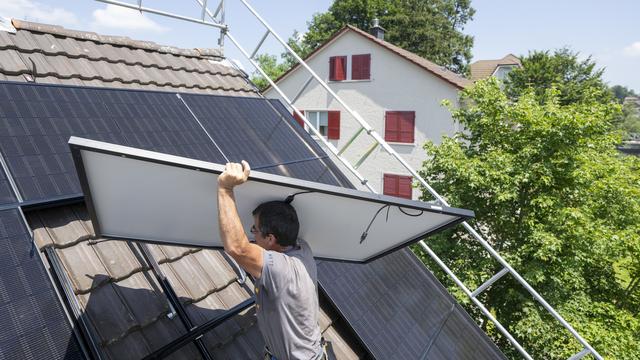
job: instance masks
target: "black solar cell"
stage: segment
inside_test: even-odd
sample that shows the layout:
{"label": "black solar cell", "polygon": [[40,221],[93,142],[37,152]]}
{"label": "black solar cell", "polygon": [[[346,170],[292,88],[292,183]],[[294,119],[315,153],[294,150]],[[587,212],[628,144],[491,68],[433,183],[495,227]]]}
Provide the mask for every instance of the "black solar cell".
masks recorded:
{"label": "black solar cell", "polygon": [[0,205],[12,203],[17,202],[15,197],[9,181],[2,167],[0,167]]}
{"label": "black solar cell", "polygon": [[248,160],[256,169],[275,164],[281,164],[322,157],[325,153],[318,152],[316,147],[310,146],[302,137],[293,135],[292,128],[295,124],[283,117],[271,103],[259,98],[240,98],[191,95],[183,95],[186,103],[230,160],[235,161]]}
{"label": "black solar cell", "polygon": [[17,209],[0,211],[0,269],[0,329],[0,359],[84,359],[83,353],[81,352],[70,325],[56,296],[37,251],[31,241]]}

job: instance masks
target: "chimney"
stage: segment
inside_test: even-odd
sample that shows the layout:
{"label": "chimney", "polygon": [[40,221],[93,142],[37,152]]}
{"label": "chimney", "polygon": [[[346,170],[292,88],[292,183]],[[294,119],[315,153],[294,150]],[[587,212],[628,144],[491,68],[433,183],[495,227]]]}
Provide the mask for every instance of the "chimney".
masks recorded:
{"label": "chimney", "polygon": [[379,23],[379,19],[375,18],[372,21],[372,26],[370,29],[370,33],[377,38],[381,40],[384,40],[385,29],[380,26]]}

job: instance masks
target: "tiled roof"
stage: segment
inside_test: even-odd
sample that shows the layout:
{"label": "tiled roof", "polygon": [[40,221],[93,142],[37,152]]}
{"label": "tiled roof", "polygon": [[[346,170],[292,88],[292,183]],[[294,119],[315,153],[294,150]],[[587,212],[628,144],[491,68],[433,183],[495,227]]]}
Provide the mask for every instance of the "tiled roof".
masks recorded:
{"label": "tiled roof", "polygon": [[470,64],[471,80],[474,81],[486,78],[494,74],[497,67],[503,65],[509,65],[522,66],[520,61],[514,54],[509,54],[501,59],[491,60],[480,60]]}
{"label": "tiled roof", "polygon": [[100,35],[92,32],[76,31],[57,26],[36,23],[13,19],[12,23],[16,33],[0,30],[0,80],[22,81],[72,85],[202,93],[248,96],[256,96],[255,88],[247,79],[246,74],[234,68],[218,49],[194,49],[190,50],[158,45],[152,42],[132,40],[126,37]]}
{"label": "tiled roof", "polygon": [[[28,214],[28,220],[33,230],[37,248],[52,247],[58,255],[71,282],[77,300],[98,337],[99,345],[109,359],[141,358],[187,332],[176,316],[170,320],[168,302],[150,268],[139,255],[137,245],[125,241],[94,238],[92,225],[84,205],[80,204],[36,211]],[[152,255],[176,293],[191,319],[199,326],[252,296],[252,286],[249,278],[244,286],[239,284],[236,274],[221,251],[157,245],[148,245]],[[203,341],[215,359],[257,359],[262,355],[264,343],[257,327],[254,308],[252,307],[205,334]],[[321,326],[324,337],[331,342],[338,359],[356,359],[364,357],[362,348],[346,333],[341,319],[326,301],[322,301]],[[172,358],[200,358],[195,345],[191,344],[173,353]]]}
{"label": "tiled roof", "polygon": [[[381,46],[424,69],[447,82],[461,89],[471,85],[471,81],[460,75],[430,61],[418,55],[383,40],[379,39],[374,36],[351,25],[347,25],[336,33],[322,45],[317,48],[306,57],[305,60],[311,57],[341,35],[348,31],[352,31]],[[293,71],[298,68],[299,64],[296,64],[276,80],[277,83]]]}

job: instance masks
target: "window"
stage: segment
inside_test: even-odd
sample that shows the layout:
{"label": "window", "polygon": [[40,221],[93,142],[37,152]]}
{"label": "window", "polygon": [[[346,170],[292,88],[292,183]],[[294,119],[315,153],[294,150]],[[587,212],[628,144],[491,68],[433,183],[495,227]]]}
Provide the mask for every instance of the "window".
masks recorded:
{"label": "window", "polygon": [[306,111],[305,115],[307,118],[320,133],[321,135],[326,137],[329,139],[339,139],[340,135],[340,111]]}
{"label": "window", "polygon": [[387,111],[385,115],[385,140],[389,142],[410,143],[414,143],[415,113],[414,111]]}
{"label": "window", "polygon": [[412,177],[408,176],[389,174],[384,174],[383,183],[383,194],[393,196],[409,199],[412,199]]}
{"label": "window", "polygon": [[329,81],[341,81],[346,80],[347,76],[347,56],[335,56],[330,58],[330,62]]}
{"label": "window", "polygon": [[360,55],[352,55],[352,73],[351,80],[370,80],[370,72],[371,54],[362,54]]}
{"label": "window", "polygon": [[508,73],[512,71],[514,67],[515,66],[507,66],[501,65],[503,66],[498,66],[494,73],[494,76],[499,79],[503,81],[506,80]]}

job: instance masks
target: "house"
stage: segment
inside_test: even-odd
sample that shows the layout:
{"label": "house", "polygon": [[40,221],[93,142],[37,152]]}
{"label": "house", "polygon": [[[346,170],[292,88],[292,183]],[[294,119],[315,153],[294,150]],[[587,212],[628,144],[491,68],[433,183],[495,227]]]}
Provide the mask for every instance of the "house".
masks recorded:
{"label": "house", "polygon": [[[309,55],[305,61],[335,92],[367,122],[415,169],[419,169],[427,157],[422,146],[428,140],[438,143],[443,135],[453,135],[458,129],[448,109],[441,104],[444,99],[457,104],[459,91],[473,82],[419,56],[383,40],[384,32],[379,26],[372,28],[376,35],[367,33],[355,27],[347,25]],[[337,148],[343,147],[360,128],[356,120],[331,98],[318,83],[312,82],[296,99],[294,105],[303,111],[308,120]],[[407,170],[379,146],[369,156],[358,170],[374,189],[385,194],[416,199],[420,197],[420,190],[412,188],[412,178]],[[299,66],[295,66],[277,80],[276,84],[291,98],[302,88],[310,75]],[[360,136],[343,155],[354,165],[371,147],[374,140],[367,136]],[[272,87],[263,92],[268,98],[280,98]]]}
{"label": "house", "polygon": [[509,54],[501,59],[491,60],[480,60],[470,64],[470,77],[472,81],[475,81],[493,76],[503,81],[506,79],[506,75],[515,68],[522,67],[522,65],[518,57],[512,54]]}
{"label": "house", "polygon": [[[244,74],[230,64],[219,49],[179,49],[131,39],[70,30],[55,26],[15,20],[0,33],[0,267],[0,359],[44,358],[67,359],[137,359],[165,350],[167,346],[207,325],[218,324],[201,337],[192,337],[168,356],[175,359],[256,359],[264,350],[251,303],[254,288],[223,252],[218,250],[151,245],[95,237],[66,140],[73,135],[213,162],[246,159],[262,171],[351,188],[351,184],[307,133],[301,130],[281,103],[261,97]],[[318,262],[321,329],[338,359],[379,358],[503,358],[500,351],[409,250],[402,250],[367,264]]]}

